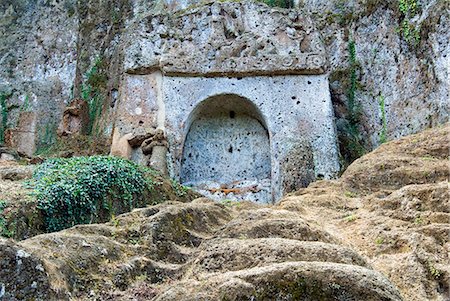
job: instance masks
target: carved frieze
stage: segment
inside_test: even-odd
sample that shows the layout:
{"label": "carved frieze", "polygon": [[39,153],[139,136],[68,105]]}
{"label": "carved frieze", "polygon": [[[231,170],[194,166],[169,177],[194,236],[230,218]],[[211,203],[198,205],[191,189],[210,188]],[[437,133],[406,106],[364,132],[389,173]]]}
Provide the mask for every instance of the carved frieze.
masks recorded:
{"label": "carved frieze", "polygon": [[158,69],[167,75],[200,75],[205,76],[251,74],[317,74],[324,73],[326,68],[326,59],[325,50],[318,33],[314,29],[310,19],[299,11],[272,8],[260,3],[244,1],[240,2],[212,2],[172,14],[151,15],[128,27],[127,39],[124,46],[125,58],[125,70],[129,73],[145,74]]}

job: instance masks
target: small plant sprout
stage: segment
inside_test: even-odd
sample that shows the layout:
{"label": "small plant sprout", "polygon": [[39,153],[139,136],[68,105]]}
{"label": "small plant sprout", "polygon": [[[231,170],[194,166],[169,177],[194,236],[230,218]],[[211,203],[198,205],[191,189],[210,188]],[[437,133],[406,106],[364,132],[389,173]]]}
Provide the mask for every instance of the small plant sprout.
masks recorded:
{"label": "small plant sprout", "polygon": [[355,192],[349,191],[345,191],[344,196],[350,198],[356,198],[358,196]]}
{"label": "small plant sprout", "polygon": [[352,214],[350,215],[349,215],[345,217],[345,221],[348,223],[356,221],[358,219],[357,215],[353,214]]}
{"label": "small plant sprout", "polygon": [[375,244],[380,245],[382,245],[384,242],[385,241],[383,237],[377,237],[375,241]]}

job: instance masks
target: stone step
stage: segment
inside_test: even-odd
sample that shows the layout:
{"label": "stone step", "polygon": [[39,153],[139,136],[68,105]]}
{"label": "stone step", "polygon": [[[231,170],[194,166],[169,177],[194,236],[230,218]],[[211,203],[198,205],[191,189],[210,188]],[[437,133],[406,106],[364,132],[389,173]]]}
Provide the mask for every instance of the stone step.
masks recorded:
{"label": "stone step", "polygon": [[188,280],[182,281],[162,292],[154,301],[175,300],[179,301],[234,300],[354,300],[377,301],[397,301],[402,299],[397,289],[380,273],[360,266],[326,262],[285,262],[233,272],[228,272],[212,276],[209,274],[197,280]]}
{"label": "stone step", "polygon": [[188,274],[194,276],[206,273],[212,273],[241,270],[275,263],[298,261],[306,261],[329,262],[357,265],[367,267],[369,266],[364,259],[354,251],[348,248],[330,243],[302,241],[278,238],[244,239],[226,239],[215,239],[203,242],[198,252],[198,255],[192,263],[192,268]]}

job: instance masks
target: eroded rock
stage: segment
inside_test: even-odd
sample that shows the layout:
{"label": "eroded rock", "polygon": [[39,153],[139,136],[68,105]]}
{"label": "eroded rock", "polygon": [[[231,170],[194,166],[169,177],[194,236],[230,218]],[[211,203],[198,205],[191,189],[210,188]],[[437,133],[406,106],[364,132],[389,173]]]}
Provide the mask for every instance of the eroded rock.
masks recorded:
{"label": "eroded rock", "polygon": [[44,268],[43,262],[37,257],[29,253],[20,246],[10,240],[0,238],[0,299],[13,301],[26,300],[44,300],[49,297],[55,297],[49,293],[50,286],[48,276]]}
{"label": "eroded rock", "polygon": [[[203,198],[189,203],[171,202],[137,210],[117,217],[111,223],[79,226],[56,233],[37,236],[16,244],[4,240],[0,241],[1,248],[5,250],[5,269],[14,269],[17,264],[16,257],[17,249],[24,250],[27,259],[42,263],[45,274],[27,274],[27,286],[38,280],[50,287],[41,297],[51,300],[62,300],[76,297],[80,300],[125,300],[129,298],[153,300],[381,300],[445,300],[447,293],[449,228],[448,191],[441,175],[427,178],[414,174],[402,184],[394,179],[397,189],[388,178],[382,182],[382,171],[377,171],[375,178],[362,177],[359,186],[353,181],[363,166],[370,172],[375,164],[392,162],[398,157],[405,158],[405,173],[414,163],[418,154],[430,153],[448,141],[439,138],[448,126],[387,144],[379,151],[368,155],[353,165],[342,179],[335,181],[321,181],[288,196],[275,206],[227,202],[222,204]],[[426,159],[417,172],[443,164],[446,158],[435,152],[436,161]],[[18,287],[22,280],[18,277],[9,279],[8,287]],[[422,149],[406,152],[409,143],[418,143]],[[371,157],[378,154],[378,161]]]}

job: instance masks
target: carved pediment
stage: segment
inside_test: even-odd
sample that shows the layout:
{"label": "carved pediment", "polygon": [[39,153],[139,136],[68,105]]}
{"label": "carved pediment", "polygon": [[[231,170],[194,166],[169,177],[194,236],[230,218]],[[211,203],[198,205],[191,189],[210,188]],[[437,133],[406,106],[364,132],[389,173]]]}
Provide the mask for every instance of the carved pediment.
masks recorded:
{"label": "carved pediment", "polygon": [[172,14],[163,14],[148,16],[128,28],[127,40],[124,47],[125,55],[125,70],[129,73],[146,73],[158,69],[166,74],[195,76],[234,75],[293,74],[317,74],[324,73],[326,68],[325,50],[318,33],[314,29],[310,19],[299,11],[271,8],[263,4],[252,2],[213,2]]}

